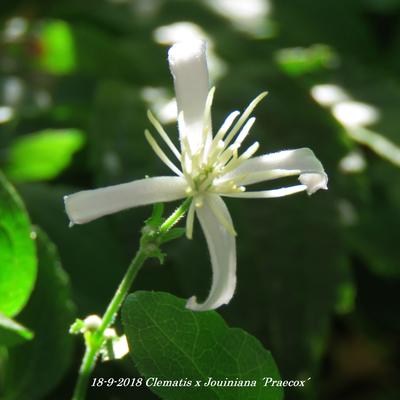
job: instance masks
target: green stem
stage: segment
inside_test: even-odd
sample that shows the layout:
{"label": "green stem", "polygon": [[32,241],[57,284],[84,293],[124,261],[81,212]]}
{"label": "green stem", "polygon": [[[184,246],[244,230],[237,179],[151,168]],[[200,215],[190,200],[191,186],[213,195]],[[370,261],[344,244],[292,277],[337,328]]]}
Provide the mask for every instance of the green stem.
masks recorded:
{"label": "green stem", "polygon": [[189,197],[166,219],[159,229],[159,232],[162,234],[167,232],[184,216],[188,209],[193,198]]}
{"label": "green stem", "polygon": [[98,354],[104,342],[104,332],[113,322],[124,299],[137,273],[140,269],[147,258],[144,250],[140,248],[130,265],[117,290],[114,295],[105,312],[100,326],[97,331],[92,334],[91,340],[87,341],[85,354],[83,358],[81,368],[80,368],[78,380],[73,397],[73,400],[84,400],[89,380],[92,371],[93,371]]}
{"label": "green stem", "polygon": [[[95,365],[99,352],[105,341],[104,334],[105,330],[113,323],[120,308],[138,272],[141,268],[146,260],[152,256],[147,250],[145,245],[142,244],[128,268],[119,286],[107,308],[103,316],[102,321],[98,329],[85,341],[86,345],[86,349],[79,372],[78,380],[74,392],[72,400],[84,400],[86,393],[90,377]],[[171,229],[185,214],[191,202],[191,198],[188,198],[167,218],[159,228],[156,236],[160,237]],[[141,243],[145,243],[144,238],[150,234],[144,233],[142,237]]]}

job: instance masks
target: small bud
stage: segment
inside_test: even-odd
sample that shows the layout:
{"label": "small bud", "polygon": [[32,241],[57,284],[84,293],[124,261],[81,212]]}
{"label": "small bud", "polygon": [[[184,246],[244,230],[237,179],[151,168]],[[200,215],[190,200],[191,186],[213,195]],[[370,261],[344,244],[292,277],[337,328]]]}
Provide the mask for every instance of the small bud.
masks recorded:
{"label": "small bud", "polygon": [[100,327],[102,320],[99,316],[95,315],[91,315],[87,317],[86,317],[83,322],[84,322],[85,330],[87,331],[91,331],[91,332],[95,331]]}

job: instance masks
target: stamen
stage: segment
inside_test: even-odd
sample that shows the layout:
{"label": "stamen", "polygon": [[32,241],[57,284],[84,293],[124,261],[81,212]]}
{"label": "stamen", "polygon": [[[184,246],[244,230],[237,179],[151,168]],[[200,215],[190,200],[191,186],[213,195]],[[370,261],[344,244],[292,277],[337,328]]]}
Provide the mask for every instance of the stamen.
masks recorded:
{"label": "stamen", "polygon": [[[183,128],[181,129],[180,130],[181,148],[181,152],[182,154],[180,158],[185,159],[184,155],[188,155],[190,159],[192,156],[190,145],[184,128]],[[181,127],[185,127],[184,122],[183,111],[181,111],[178,116],[178,126]]]}
{"label": "stamen", "polygon": [[199,187],[199,191],[206,191],[211,185],[213,181],[214,177],[214,175],[213,174],[209,174],[204,181],[202,181]]}
{"label": "stamen", "polygon": [[145,136],[146,138],[153,150],[160,159],[174,172],[179,176],[182,176],[182,172],[174,165],[159,146],[153,137],[148,130],[145,130]]}
{"label": "stamen", "polygon": [[252,144],[239,158],[243,160],[246,160],[252,157],[259,148],[259,142],[256,142]]}
{"label": "stamen", "polygon": [[188,211],[188,213],[186,221],[186,235],[188,239],[192,239],[193,235],[194,218],[195,206],[194,202],[192,201]]}
{"label": "stamen", "polygon": [[231,171],[236,168],[246,160],[252,157],[259,147],[259,142],[254,142],[240,157],[236,158],[233,158],[225,167],[222,172],[222,174],[225,174]]}
{"label": "stamen", "polygon": [[[185,176],[189,182],[192,187],[193,183],[192,174],[193,170],[191,150],[186,133],[184,129],[180,130],[181,152],[181,164],[182,170]],[[183,112],[180,112],[178,116],[178,126],[184,126],[183,121]]]}
{"label": "stamen", "polygon": [[[228,130],[236,118],[240,113],[239,111],[235,111],[228,115],[228,116],[225,120],[217,133],[213,139],[211,146],[211,151],[208,158],[209,158],[209,162],[210,164],[214,163],[215,159],[215,158],[225,146],[225,144],[222,140]],[[222,146],[221,148],[221,144],[222,142]]]}
{"label": "stamen", "polygon": [[194,154],[193,154],[191,159],[193,171],[196,172],[197,170],[197,172],[202,170],[204,166],[201,164],[203,164],[201,158],[202,154],[200,149],[199,151]]}
{"label": "stamen", "polygon": [[224,153],[220,156],[218,160],[218,164],[222,165],[226,165],[233,156],[234,158],[234,151],[231,147],[227,149],[226,149]]}
{"label": "stamen", "polygon": [[183,174],[189,186],[188,187],[186,190],[186,194],[189,196],[193,194],[193,190],[194,184],[193,178],[189,172],[188,172],[184,166],[186,165],[183,162],[182,167]]}
{"label": "stamen", "polygon": [[254,123],[256,119],[255,117],[251,117],[246,123],[237,137],[235,141],[232,146],[238,149],[241,145],[244,140],[248,135],[250,131],[250,130]]}
{"label": "stamen", "polygon": [[243,113],[225,140],[226,146],[230,143],[236,134],[240,129],[255,108],[260,102],[268,93],[269,92],[263,92],[255,98],[248,106]]}
{"label": "stamen", "polygon": [[207,140],[207,136],[211,129],[211,108],[215,91],[215,87],[212,87],[208,94],[205,105],[203,120],[202,144],[201,149],[205,150]]}
{"label": "stamen", "polygon": [[160,123],[151,112],[152,111],[148,110],[147,115],[151,123],[168,146],[174,154],[179,161],[181,161],[181,156],[178,150],[171,140],[166,132]]}
{"label": "stamen", "polygon": [[213,192],[218,193],[222,193],[226,194],[227,193],[237,193],[246,191],[244,186],[240,186],[238,187],[234,180],[229,180],[231,181],[220,182],[222,183],[217,183],[214,185]]}
{"label": "stamen", "polygon": [[189,175],[192,175],[193,169],[192,160],[187,153],[186,155],[185,153],[185,157],[183,158],[184,162],[184,166],[186,171]]}
{"label": "stamen", "polygon": [[275,198],[282,197],[300,192],[301,192],[307,189],[307,185],[294,185],[296,186],[286,187],[276,189],[260,191],[254,191],[239,193],[220,193],[223,195],[228,197],[247,198]]}
{"label": "stamen", "polygon": [[225,135],[236,118],[241,113],[238,111],[234,111],[230,113],[221,126],[214,138],[214,142],[219,142]]}

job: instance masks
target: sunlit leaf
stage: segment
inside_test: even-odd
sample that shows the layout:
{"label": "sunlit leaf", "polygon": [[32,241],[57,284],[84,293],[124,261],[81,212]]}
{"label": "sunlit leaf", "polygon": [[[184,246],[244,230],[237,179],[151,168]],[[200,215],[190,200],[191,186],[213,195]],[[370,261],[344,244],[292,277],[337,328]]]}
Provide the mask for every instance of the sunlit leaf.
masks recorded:
{"label": "sunlit leaf", "polygon": [[74,153],[80,149],[84,142],[84,136],[82,131],[75,129],[60,129],[56,130],[50,129],[28,135],[22,136],[15,140],[11,147],[9,155],[9,161],[5,169],[6,174],[15,181],[30,181],[51,179],[55,177],[68,166]]}
{"label": "sunlit leaf", "polygon": [[5,378],[5,394],[2,400],[28,400],[41,399],[59,382],[70,363],[72,352],[72,337],[67,331],[74,318],[74,308],[72,304],[68,278],[60,264],[56,248],[43,233],[39,230],[37,240],[39,264],[37,284],[27,306],[18,317],[20,321],[34,330],[36,336],[30,342],[11,348],[8,355]]}
{"label": "sunlit leaf", "polygon": [[59,74],[64,74],[72,71],[75,66],[75,47],[74,40],[70,26],[65,21],[52,20],[44,22],[39,36],[42,49],[40,56],[40,63],[42,67],[50,73]]}
{"label": "sunlit leaf", "polygon": [[[128,297],[123,308],[123,321],[130,349],[130,354],[140,372],[147,378],[177,381],[181,380],[192,381],[190,386],[183,385],[176,387],[155,385],[150,388],[163,399],[202,399],[254,399],[277,400],[283,398],[283,392],[281,387],[264,386],[262,378],[267,377],[279,380],[279,373],[271,354],[263,348],[260,342],[243,330],[229,327],[216,311],[194,312],[185,308],[186,300],[180,299],[166,293],[156,292],[136,292]],[[226,380],[255,382],[255,386],[206,386],[210,378],[222,381]],[[200,387],[195,387],[196,379],[201,381]]]}
{"label": "sunlit leaf", "polygon": [[18,313],[25,305],[33,288],[36,276],[36,260],[35,247],[31,235],[31,227],[29,219],[23,204],[13,187],[9,184],[0,172],[0,312],[6,316],[10,317]]}
{"label": "sunlit leaf", "polygon": [[290,75],[299,75],[320,70],[320,69],[332,67],[337,64],[337,56],[329,46],[318,44],[307,48],[298,47],[282,49],[277,51],[275,57],[279,65],[284,71]]}

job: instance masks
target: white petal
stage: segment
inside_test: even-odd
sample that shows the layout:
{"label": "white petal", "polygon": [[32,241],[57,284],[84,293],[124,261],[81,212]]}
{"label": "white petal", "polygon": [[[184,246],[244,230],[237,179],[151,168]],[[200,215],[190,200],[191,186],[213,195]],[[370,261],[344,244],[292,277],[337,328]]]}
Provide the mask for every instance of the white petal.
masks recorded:
{"label": "white petal", "polygon": [[299,177],[299,181],[304,185],[306,185],[307,189],[307,193],[310,195],[321,189],[326,190],[327,190],[327,181],[328,179],[326,175],[324,176],[319,173],[302,173]]}
{"label": "white petal", "polygon": [[187,308],[197,311],[203,311],[217,308],[222,305],[228,303],[231,299],[234,293],[236,285],[236,246],[235,239],[218,220],[215,216],[210,206],[211,201],[213,208],[218,208],[220,214],[232,225],[232,221],[228,210],[224,202],[219,196],[213,195],[208,195],[205,199],[203,207],[195,209],[208,245],[211,260],[213,277],[210,293],[204,303],[199,304],[194,296],[187,301]]}
{"label": "white petal", "polygon": [[310,149],[306,148],[301,148],[294,150],[288,150],[264,155],[247,160],[242,163],[238,167],[221,178],[220,181],[234,180],[237,185],[247,185],[264,181],[292,175],[299,175],[299,179],[302,184],[306,186],[307,193],[311,194],[320,189],[327,189],[328,178],[321,163]]}
{"label": "white petal", "polygon": [[178,42],[171,47],[168,54],[169,65],[173,76],[178,109],[178,113],[183,112],[183,123],[179,125],[179,131],[184,130],[188,138],[192,152],[195,153],[201,145],[203,128],[203,120],[206,101],[209,90],[209,80],[206,56],[206,45],[204,41],[195,39],[185,42]]}
{"label": "white petal", "polygon": [[112,213],[138,206],[160,202],[177,200],[186,196],[185,192],[187,184],[184,178],[178,177],[154,177],[134,181],[129,183],[121,184],[98,189],[83,191],[64,197],[66,211],[72,224],[82,224]]}

